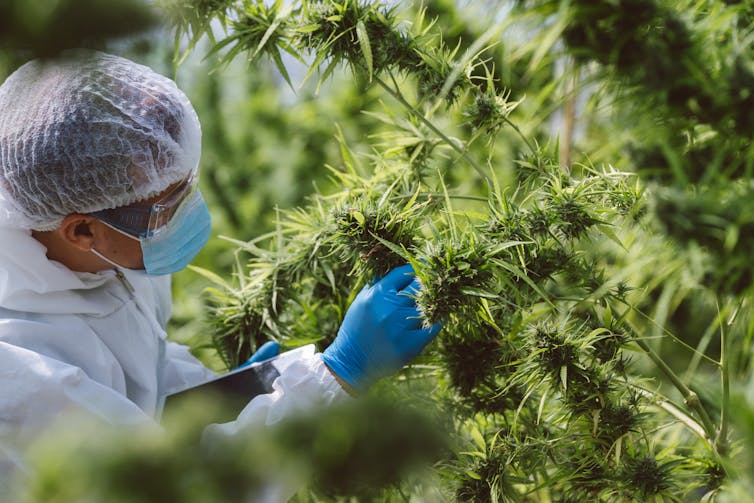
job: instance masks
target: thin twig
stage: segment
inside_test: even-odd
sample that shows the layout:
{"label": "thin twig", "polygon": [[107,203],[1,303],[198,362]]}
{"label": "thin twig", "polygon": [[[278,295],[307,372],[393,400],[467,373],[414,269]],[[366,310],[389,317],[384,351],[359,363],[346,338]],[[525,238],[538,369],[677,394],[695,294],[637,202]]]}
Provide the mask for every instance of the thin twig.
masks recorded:
{"label": "thin twig", "polygon": [[[720,428],[717,435],[716,444],[718,450],[721,454],[726,455],[728,448],[728,431],[730,399],[729,367],[728,340],[728,326],[733,322],[739,311],[737,308],[727,321],[720,320],[720,349],[721,353],[720,360],[720,365],[722,380],[722,402],[720,422]],[[718,315],[722,316],[718,303]]]}
{"label": "thin twig", "polygon": [[685,412],[679,409],[679,407],[668,399],[657,393],[649,390],[633,383],[626,383],[630,386],[646,397],[654,400],[657,405],[677,419],[698,436],[711,448],[714,448],[706,434],[704,428]]}
{"label": "thin twig", "polygon": [[537,156],[537,150],[531,142],[523,133],[516,124],[511,121],[508,117],[504,116],[502,118],[505,123],[514,129],[514,130],[524,142],[527,146],[533,155]]}
{"label": "thin twig", "polygon": [[627,320],[627,325],[634,334],[634,340],[640,347],[666,376],[682,395],[687,406],[695,411],[699,417],[706,432],[707,438],[711,444],[714,440],[716,429],[706,409],[701,402],[696,392],[689,388],[667,364],[647,343],[638,336],[634,327]]}
{"label": "thin twig", "polygon": [[[481,196],[463,195],[457,195],[449,194],[448,197],[452,199],[468,200],[484,202],[488,202],[489,198]],[[391,201],[409,199],[414,197],[414,193],[410,194],[396,195],[389,198]],[[420,192],[419,195],[421,197],[427,197],[431,198],[436,197],[444,197],[444,195],[440,193],[432,192]]]}
{"label": "thin twig", "polygon": [[673,342],[678,344],[695,354],[699,354],[701,358],[716,366],[719,365],[719,362],[702,353],[700,353],[693,347],[671,332],[665,327],[656,322],[652,317],[635,306],[624,301],[620,301],[632,311],[638,314],[657,327],[661,329],[662,332],[673,340]]}
{"label": "thin twig", "polygon": [[440,130],[419,111],[404,98],[401,94],[397,92],[379,77],[374,75],[374,81],[377,83],[400,103],[414,116],[423,123],[443,140],[447,144],[462,156],[482,177],[487,183],[489,187],[492,187],[492,182],[489,177],[478,163],[466,150],[462,148],[453,141],[444,133]]}
{"label": "thin twig", "polygon": [[575,109],[576,93],[578,74],[578,68],[569,57],[565,62],[566,67],[565,72],[568,73],[572,72],[572,75],[567,80],[568,87],[566,91],[567,98],[563,111],[563,126],[562,135],[560,141],[560,150],[559,155],[561,164],[567,175],[570,171],[571,163],[571,151],[573,140],[573,133],[575,117]]}

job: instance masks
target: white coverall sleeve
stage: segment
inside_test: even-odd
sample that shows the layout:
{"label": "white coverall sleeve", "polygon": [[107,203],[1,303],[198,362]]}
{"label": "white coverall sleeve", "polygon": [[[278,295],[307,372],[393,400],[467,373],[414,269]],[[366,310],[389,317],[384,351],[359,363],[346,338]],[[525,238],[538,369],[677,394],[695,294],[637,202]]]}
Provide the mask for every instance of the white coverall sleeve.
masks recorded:
{"label": "white coverall sleeve", "polygon": [[84,412],[107,423],[124,425],[150,422],[150,416],[121,393],[90,378],[78,367],[24,348],[0,342],[0,381],[13,384],[13,389],[0,394],[0,435],[13,430],[20,438],[27,434],[33,434],[35,430],[68,411]]}
{"label": "white coverall sleeve", "polygon": [[255,396],[233,422],[209,426],[213,433],[231,435],[247,428],[256,428],[268,425],[273,425],[286,417],[308,412],[316,407],[329,405],[349,396],[335,379],[322,360],[320,354],[316,353],[296,360],[286,367],[273,384],[273,393]]}
{"label": "white coverall sleeve", "polygon": [[[164,355],[160,385],[162,396],[167,395],[182,389],[195,386],[212,378],[216,375],[198,359],[191,354],[187,346],[166,340],[164,348]],[[132,272],[126,272],[127,276],[132,285],[136,285],[150,306],[154,306],[156,320],[163,332],[167,331],[167,324],[172,312],[171,275],[154,276],[136,275]]]}
{"label": "white coverall sleeve", "polygon": [[0,501],[12,501],[4,497],[12,493],[12,483],[24,483],[16,477],[29,473],[24,458],[27,447],[43,433],[56,424],[79,424],[84,421],[127,427],[140,427],[154,425],[150,416],[123,394],[90,378],[81,368],[31,350],[0,341],[0,380],[4,388],[0,394]]}
{"label": "white coverall sleeve", "polygon": [[195,386],[216,377],[216,374],[209,369],[199,360],[191,354],[188,347],[174,342],[167,342],[165,348],[165,363],[163,368],[162,385],[162,392],[164,396],[180,390]]}
{"label": "white coverall sleeve", "polygon": [[[232,437],[246,431],[257,432],[286,418],[311,411],[317,407],[324,407],[351,398],[337,381],[321,359],[321,354],[317,353],[293,361],[273,383],[273,393],[255,396],[244,409],[235,421],[208,426],[205,431],[204,442],[210,443],[218,436]],[[279,467],[280,480],[270,480],[262,491],[254,496],[253,501],[260,503],[284,503],[291,499],[306,481],[293,479],[285,475],[287,467]]]}
{"label": "white coverall sleeve", "polygon": [[[3,393],[0,400],[0,496],[4,491],[2,480],[11,473],[19,474],[26,471],[21,453],[37,436],[54,422],[68,418],[89,418],[120,427],[156,426],[155,420],[120,392],[91,379],[80,368],[30,350],[0,342],[0,381],[14,383],[14,393]],[[272,393],[258,396],[251,400],[234,422],[208,426],[204,441],[211,441],[212,435],[235,435],[248,428],[261,433],[267,425],[272,425],[289,416],[345,399],[349,396],[336,381],[317,353],[291,362],[274,382]],[[287,480],[283,484],[272,480],[262,495],[255,496],[255,502],[287,502],[299,488]],[[176,344],[174,350],[181,356],[190,355],[184,347]],[[181,357],[170,362],[177,370],[181,367]],[[194,369],[193,363],[189,362],[188,367]]]}

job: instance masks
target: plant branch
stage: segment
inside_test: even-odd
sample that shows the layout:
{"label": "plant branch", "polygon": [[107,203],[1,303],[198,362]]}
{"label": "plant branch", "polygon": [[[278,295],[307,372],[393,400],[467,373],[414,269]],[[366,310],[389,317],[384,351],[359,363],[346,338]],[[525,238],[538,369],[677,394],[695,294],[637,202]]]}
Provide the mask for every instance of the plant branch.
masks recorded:
{"label": "plant branch", "polygon": [[571,163],[571,153],[575,116],[575,108],[576,96],[575,89],[577,88],[578,72],[578,67],[572,59],[567,59],[565,73],[571,74],[567,81],[567,85],[566,96],[568,96],[564,106],[563,115],[562,131],[559,156],[561,165],[565,170],[567,174],[570,171]]}
{"label": "plant branch", "polygon": [[[739,311],[737,309],[728,321],[720,320],[720,349],[721,353],[720,360],[720,366],[722,378],[722,402],[720,422],[720,428],[716,439],[716,443],[718,450],[721,454],[726,454],[728,449],[728,442],[727,438],[728,434],[730,395],[728,346],[728,326],[733,320]],[[720,309],[718,304],[718,313],[721,317]]]}
{"label": "plant branch", "polygon": [[696,412],[702,422],[707,438],[710,443],[714,442],[716,428],[704,406],[702,404],[696,392],[689,388],[656,352],[644,341],[639,337],[634,327],[627,320],[627,323],[634,335],[634,340],[639,346],[666,376],[683,396],[685,404]]}
{"label": "plant branch", "polygon": [[719,365],[719,362],[700,352],[695,348],[690,345],[671,332],[666,328],[660,325],[648,314],[631,304],[626,303],[625,301],[620,301],[624,304],[632,311],[638,314],[652,324],[661,329],[662,332],[673,340],[673,342],[682,346],[691,352],[710,363],[715,365]]}
{"label": "plant branch", "polygon": [[457,143],[453,141],[444,133],[440,130],[419,111],[412,105],[398,92],[391,87],[378,76],[372,78],[386,91],[400,103],[413,115],[437,135],[447,144],[464,158],[480,175],[487,183],[490,188],[492,186],[492,182],[481,166],[465,149],[460,147]]}
{"label": "plant branch", "polygon": [[503,116],[502,118],[505,123],[514,129],[514,130],[524,142],[527,146],[533,155],[537,156],[537,150],[531,142],[523,133],[518,126],[514,123],[507,117]]}
{"label": "plant branch", "polygon": [[[449,194],[448,197],[452,199],[469,200],[473,201],[488,202],[489,198],[481,196],[465,195],[458,195]],[[420,192],[419,195],[421,197],[428,197],[432,198],[439,197],[444,197],[444,195],[440,193],[434,192]],[[406,194],[404,195],[397,195],[390,198],[391,201],[409,199],[415,195],[413,194]]]}
{"label": "plant branch", "polygon": [[703,427],[685,412],[684,412],[675,404],[665,397],[659,394],[632,383],[626,383],[647,398],[654,400],[657,405],[677,419],[709,445],[711,448],[715,448],[710,442]]}

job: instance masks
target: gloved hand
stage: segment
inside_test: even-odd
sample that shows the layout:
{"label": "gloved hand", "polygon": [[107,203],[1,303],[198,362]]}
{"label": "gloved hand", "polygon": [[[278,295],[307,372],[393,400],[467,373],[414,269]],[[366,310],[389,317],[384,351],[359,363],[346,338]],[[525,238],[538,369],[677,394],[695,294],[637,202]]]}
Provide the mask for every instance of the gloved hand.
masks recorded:
{"label": "gloved hand", "polygon": [[419,311],[412,296],[420,289],[411,265],[403,265],[394,269],[371,286],[365,286],[348,309],[335,340],[323,353],[322,357],[326,365],[344,382],[358,392],[365,391],[372,382],[396,372],[416,357],[441,329],[441,323],[423,329]]}
{"label": "gloved hand", "polygon": [[268,359],[278,355],[280,351],[280,346],[278,342],[274,341],[268,341],[258,348],[256,352],[245,362],[238,367],[239,368],[245,367],[253,363]]}

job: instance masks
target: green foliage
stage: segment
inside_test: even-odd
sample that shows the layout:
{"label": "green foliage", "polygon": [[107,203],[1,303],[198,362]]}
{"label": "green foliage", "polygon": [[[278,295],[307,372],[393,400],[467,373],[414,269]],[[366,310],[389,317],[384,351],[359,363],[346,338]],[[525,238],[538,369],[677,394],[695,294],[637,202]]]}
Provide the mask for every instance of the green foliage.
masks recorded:
{"label": "green foliage", "polygon": [[82,47],[101,47],[106,40],[141,32],[155,25],[157,20],[154,12],[142,0],[122,0],[112,1],[90,0],[68,0],[64,1],[42,0],[31,2],[20,0],[4,0],[0,5],[0,52],[10,53],[13,62],[34,57],[47,57],[54,56],[66,49]]}
{"label": "green foliage", "polygon": [[754,244],[750,241],[754,236],[754,216],[752,204],[754,200],[749,183],[741,182],[727,185],[724,189],[714,188],[693,191],[675,188],[670,188],[658,193],[655,199],[655,212],[665,233],[682,243],[724,252],[709,256],[710,263],[705,270],[707,276],[705,283],[721,294],[738,296],[746,293],[752,285],[752,271],[749,265],[749,252]]}
{"label": "green foliage", "polygon": [[[698,276],[701,304],[715,298],[727,307],[706,321],[709,335],[683,344],[692,360],[687,374],[715,361],[705,354],[711,335],[728,312],[731,337],[744,337],[746,323],[732,308],[748,296],[751,273],[742,255],[747,248],[748,183],[719,178],[744,176],[750,157],[735,135],[747,131],[739,102],[714,95],[713,106],[694,107],[711,99],[709,78],[726,72],[697,73],[695,68],[715,64],[703,40],[731,29],[723,8],[715,12],[719,23],[688,15],[667,4],[571,5],[562,23],[542,24],[540,45],[553,48],[552,36],[561,35],[576,64],[595,60],[603,66],[590,72],[607,83],[594,99],[610,100],[614,117],[592,112],[588,125],[595,128],[631,117],[625,134],[614,139],[596,158],[625,149],[631,154],[623,171],[585,159],[562,166],[563,145],[540,147],[545,122],[524,99],[511,100],[549,62],[537,48],[525,52],[529,66],[509,88],[501,87],[501,73],[488,63],[506,59],[482,43],[462,43],[466,53],[448,49],[434,31],[444,19],[424,24],[424,9],[410,30],[400,25],[397,8],[374,3],[304,2],[294,5],[281,22],[285,50],[296,48],[300,60],[311,57],[309,76],[321,68],[320,86],[343,65],[356,75],[361,86],[375,85],[387,94],[381,112],[369,111],[386,129],[377,135],[368,170],[341,137],[342,168],[332,172],[334,190],[314,194],[306,207],[280,213],[276,231],[241,247],[252,258],[235,273],[240,283],[212,296],[212,319],[230,341],[247,349],[225,357],[232,364],[270,336],[290,345],[313,341],[328,345],[355,290],[396,265],[411,262],[423,286],[416,299],[427,324],[445,323],[439,340],[404,377],[406,383],[433,382],[431,397],[438,406],[450,410],[460,437],[471,438],[474,448],[462,448],[443,471],[447,490],[463,501],[524,500],[673,500],[719,489],[725,476],[723,460],[728,449],[726,403],[703,400],[673,368],[680,360],[665,353],[655,334],[682,344],[668,315],[690,292],[681,288],[683,263],[702,264]],[[666,249],[674,258],[657,278],[633,258],[635,253],[664,254]],[[552,86],[535,98],[535,103],[563,103]],[[735,374],[749,365],[747,355],[724,365]],[[656,145],[663,168],[642,156]],[[663,190],[642,181],[641,177],[675,184]],[[259,55],[260,42],[244,46],[254,57]],[[555,13],[554,4],[542,4],[536,12]],[[692,191],[684,186],[690,179],[705,184]],[[625,98],[643,99],[643,106],[631,106]],[[699,162],[706,155],[715,161],[701,169]],[[244,45],[231,33],[234,52]],[[663,392],[649,378],[672,388]],[[669,428],[679,431],[671,437],[661,433]],[[513,8],[510,16],[529,16]],[[639,10],[630,17],[619,9]]]}
{"label": "green foliage", "polygon": [[449,447],[446,434],[436,420],[406,403],[376,399],[366,399],[334,405],[326,410],[317,409],[266,428],[264,436],[252,427],[233,436],[218,434],[203,437],[210,411],[217,405],[203,401],[187,403],[172,416],[164,418],[164,429],[113,429],[101,424],[84,423],[90,433],[86,437],[64,428],[36,443],[30,460],[37,476],[22,487],[13,500],[19,503],[76,502],[84,501],[149,502],[180,501],[190,503],[205,503],[221,501],[252,501],[272,491],[289,492],[304,480],[311,480],[311,494],[317,498],[356,495],[362,500],[376,500],[389,489],[412,477],[416,490],[426,483],[422,468],[440,457]]}
{"label": "green foliage", "polygon": [[[162,6],[175,31],[176,62],[204,48],[219,65],[189,88],[205,129],[203,184],[221,232],[236,237],[237,254],[223,253],[215,242],[198,262],[212,286],[208,295],[211,335],[204,338],[232,368],[270,338],[290,347],[314,341],[323,349],[334,338],[345,310],[360,288],[400,263],[411,262],[423,287],[416,298],[427,324],[445,323],[439,338],[394,384],[375,391],[398,396],[408,390],[422,390],[425,407],[447,412],[455,443],[436,466],[438,492],[447,501],[686,501],[705,497],[737,502],[751,493],[750,400],[733,401],[736,391],[750,386],[752,337],[751,184],[751,5],[743,3],[634,0],[613,2],[470,2],[461,9],[448,0],[415,7],[360,1],[169,1]],[[315,493],[299,493],[301,502],[351,496],[389,500],[421,496],[425,487],[408,485],[376,495],[362,486],[382,488],[401,474],[363,476],[391,464],[393,459],[375,443],[374,464],[353,462],[353,447],[370,442],[360,436],[319,452],[318,464],[333,471],[308,476]],[[389,447],[394,440],[437,454],[425,437],[402,436],[392,426],[375,438]],[[281,443],[314,444],[306,427],[320,420],[306,417]],[[208,488],[215,487],[215,476],[197,465],[188,470]],[[252,65],[238,73],[240,55]],[[316,80],[317,95],[302,83]],[[281,82],[300,94],[292,99]]]}
{"label": "green foliage", "polygon": [[746,16],[747,6],[710,1],[696,6],[689,2],[631,1],[615,2],[576,2],[570,10],[568,23],[563,32],[563,39],[572,54],[580,60],[600,62],[612,81],[628,88],[627,96],[654,109],[644,115],[663,122],[659,128],[644,122],[639,126],[659,135],[644,134],[630,147],[636,168],[647,175],[666,181],[672,180],[711,183],[718,175],[726,178],[751,176],[751,154],[748,140],[753,126],[750,86],[754,74],[748,54],[750,41],[741,41],[739,36],[751,29],[739,23]]}

